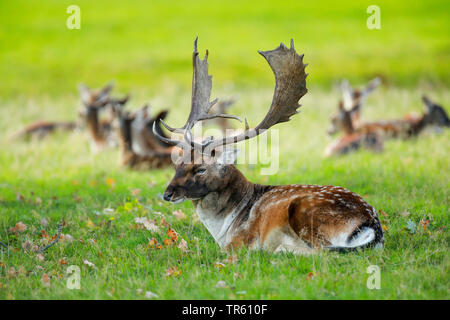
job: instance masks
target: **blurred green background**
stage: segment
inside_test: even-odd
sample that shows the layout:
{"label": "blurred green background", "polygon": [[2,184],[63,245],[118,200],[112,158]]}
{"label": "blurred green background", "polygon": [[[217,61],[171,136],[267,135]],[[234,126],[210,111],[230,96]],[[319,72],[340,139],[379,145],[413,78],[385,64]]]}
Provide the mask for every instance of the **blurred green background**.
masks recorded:
{"label": "blurred green background", "polygon": [[[309,86],[327,86],[344,77],[357,82],[380,74],[387,83],[399,86],[414,87],[424,82],[436,87],[449,86],[450,45],[448,38],[450,27],[450,1],[297,1],[269,0],[247,1],[164,1],[56,0],[36,1],[16,0],[0,2],[0,96],[22,95],[57,95],[74,92],[77,84],[82,81],[93,86],[99,86],[111,79],[115,79],[123,90],[144,90],[148,93],[157,92],[169,82],[185,89],[190,87],[191,67],[191,51],[194,38],[199,35],[199,50],[210,49],[211,72],[214,76],[214,86],[225,87],[231,84],[247,87],[271,86],[273,79],[264,61],[257,53],[258,49],[267,50],[276,47],[280,41],[287,43],[294,37],[297,50],[304,53],[309,64]],[[81,7],[81,30],[66,29],[66,7],[75,3]],[[366,26],[367,6],[377,4],[381,10],[381,30],[369,30]]]}

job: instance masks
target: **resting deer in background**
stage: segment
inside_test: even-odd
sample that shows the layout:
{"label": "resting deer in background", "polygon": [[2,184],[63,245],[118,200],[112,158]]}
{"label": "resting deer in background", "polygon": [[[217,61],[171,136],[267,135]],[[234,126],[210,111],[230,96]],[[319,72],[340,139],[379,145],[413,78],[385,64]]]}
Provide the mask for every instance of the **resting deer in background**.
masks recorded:
{"label": "resting deer in background", "polygon": [[[307,93],[305,66],[303,56],[296,53],[292,39],[290,49],[283,44],[271,51],[259,51],[269,64],[275,76],[275,87],[272,103],[265,117],[255,128],[251,129],[245,120],[245,129],[242,133],[217,139],[210,137],[201,142],[195,142],[191,130],[197,122],[230,115],[210,115],[209,111],[216,101],[210,102],[212,79],[208,73],[207,50],[205,58],[201,60],[198,55],[196,39],[194,46],[193,59],[193,83],[191,108],[187,122],[182,128],[175,129],[160,121],[170,131],[183,134],[183,140],[171,139],[158,135],[154,123],[154,133],[164,142],[181,147],[184,152],[175,165],[176,173],[164,193],[164,199],[176,203],[191,199],[200,219],[219,245],[224,248],[234,248],[245,246],[255,249],[263,249],[275,252],[286,251],[297,253],[314,253],[321,249],[349,250],[374,246],[383,246],[384,241],[382,229],[375,209],[354,193],[337,186],[295,185],[275,186],[255,184],[248,181],[233,164],[237,153],[225,146],[255,137],[279,123],[289,121],[291,116],[298,112],[300,98]],[[220,155],[216,154],[219,148],[224,148]]]}
{"label": "resting deer in background", "polygon": [[96,150],[98,150],[106,146],[114,146],[116,141],[113,131],[112,124],[113,119],[111,118],[103,120],[100,119],[100,113],[106,106],[115,104],[116,105],[125,105],[129,99],[129,95],[121,99],[114,99],[110,98],[110,93],[114,87],[113,83],[110,83],[100,90],[91,90],[86,85],[82,84],[79,85],[79,89],[84,109],[80,114],[86,124],[94,146]]}
{"label": "resting deer in background", "polygon": [[355,128],[359,127],[361,123],[360,115],[362,109],[365,104],[367,99],[372,92],[381,85],[381,80],[379,78],[375,78],[370,81],[367,84],[363,89],[358,89],[352,88],[347,80],[343,80],[340,86],[342,93],[342,100],[338,102],[339,108],[338,112],[331,117],[331,121],[330,126],[328,129],[328,133],[331,135],[343,129],[345,124],[342,123],[343,119],[341,111],[341,108],[347,109],[352,121],[352,126]]}
{"label": "resting deer in background", "polygon": [[[163,144],[159,139],[155,138],[151,130],[153,123],[158,122],[158,130],[161,135],[164,135],[158,121],[166,117],[168,111],[162,111],[154,118],[149,118],[147,107],[143,108],[136,113],[131,113],[127,111],[123,110],[123,106],[117,105],[114,108],[117,125],[119,140],[119,144],[121,152],[121,162],[123,166],[127,166],[132,169],[151,169],[168,167],[172,165],[171,154],[172,150],[172,146]],[[145,143],[145,150],[141,149],[136,153],[134,139],[140,139],[141,143]],[[142,128],[132,127],[136,121],[142,121],[144,124]]]}
{"label": "resting deer in background", "polygon": [[341,131],[346,135],[350,133],[362,135],[375,135],[384,140],[390,138],[409,138],[417,136],[427,128],[432,127],[441,128],[450,126],[450,121],[443,107],[434,103],[424,95],[422,98],[425,108],[421,115],[406,114],[402,119],[384,120],[369,122],[362,122],[358,121],[359,125],[355,125],[354,116],[354,109],[347,110],[342,106],[342,102],[340,102],[337,114],[333,115],[331,119],[331,124],[328,133],[331,134]]}
{"label": "resting deer in background", "polygon": [[73,121],[61,122],[39,121],[26,126],[26,127],[13,135],[11,139],[33,139],[35,138],[40,140],[58,131],[68,131],[70,132],[75,130],[80,125]]}

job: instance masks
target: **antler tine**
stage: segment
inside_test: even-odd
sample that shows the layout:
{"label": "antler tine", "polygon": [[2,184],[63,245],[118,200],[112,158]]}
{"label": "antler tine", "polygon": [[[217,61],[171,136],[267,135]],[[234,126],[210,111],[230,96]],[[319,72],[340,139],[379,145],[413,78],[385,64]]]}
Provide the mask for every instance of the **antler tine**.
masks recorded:
{"label": "antler tine", "polygon": [[275,88],[271,106],[268,112],[264,118],[254,129],[250,129],[245,119],[245,131],[241,134],[230,137],[225,137],[219,140],[215,140],[209,144],[209,148],[213,149],[220,146],[249,139],[258,135],[279,123],[289,121],[292,116],[298,113],[297,109],[300,107],[299,102],[300,98],[307,93],[305,67],[308,65],[303,63],[303,54],[299,56],[295,50],[293,40],[291,40],[291,47],[287,48],[282,42],[276,49],[269,51],[258,51],[267,61],[275,76]]}

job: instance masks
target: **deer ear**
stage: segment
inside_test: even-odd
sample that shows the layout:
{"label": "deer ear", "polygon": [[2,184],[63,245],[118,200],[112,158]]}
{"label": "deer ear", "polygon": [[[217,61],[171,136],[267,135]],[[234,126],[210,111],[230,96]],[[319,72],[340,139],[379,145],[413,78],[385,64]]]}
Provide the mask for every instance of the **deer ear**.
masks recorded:
{"label": "deer ear", "polygon": [[82,102],[85,103],[89,103],[91,99],[91,93],[89,87],[82,83],[81,82],[78,86],[78,89],[80,93]]}
{"label": "deer ear", "polygon": [[239,151],[238,149],[233,148],[231,149],[225,149],[219,156],[217,160],[217,164],[222,165],[227,165],[234,164],[236,161]]}

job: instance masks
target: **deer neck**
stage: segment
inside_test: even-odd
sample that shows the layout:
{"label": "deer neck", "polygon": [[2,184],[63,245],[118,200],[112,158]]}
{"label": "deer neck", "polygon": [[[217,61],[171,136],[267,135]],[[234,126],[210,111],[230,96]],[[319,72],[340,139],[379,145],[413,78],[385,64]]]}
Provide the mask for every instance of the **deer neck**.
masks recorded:
{"label": "deer neck", "polygon": [[346,114],[343,120],[343,130],[345,134],[351,134],[355,132],[354,128],[350,114]]}
{"label": "deer neck", "polygon": [[98,143],[104,142],[104,137],[101,131],[100,130],[100,126],[98,116],[98,111],[96,110],[90,113],[87,118],[87,125],[90,132],[95,142]]}
{"label": "deer neck", "polygon": [[254,202],[255,195],[259,189],[259,185],[254,184],[250,182],[233,166],[232,174],[233,176],[229,183],[223,188],[217,191],[211,192],[205,197],[199,200],[194,200],[193,202],[200,219],[219,245],[224,248],[231,240],[230,229],[234,222],[238,220],[245,220]]}

